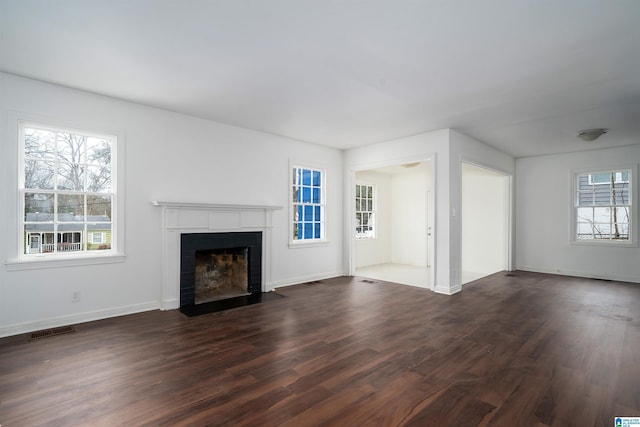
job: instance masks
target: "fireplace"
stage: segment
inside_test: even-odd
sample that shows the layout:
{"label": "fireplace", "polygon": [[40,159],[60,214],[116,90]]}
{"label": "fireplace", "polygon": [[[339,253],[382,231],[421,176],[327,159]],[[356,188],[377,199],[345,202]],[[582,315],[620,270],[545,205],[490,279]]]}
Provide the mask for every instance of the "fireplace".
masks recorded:
{"label": "fireplace", "polygon": [[254,294],[262,292],[262,232],[223,232],[221,233],[187,233],[181,234],[180,266],[180,307],[189,306]]}
{"label": "fireplace", "polygon": [[[198,235],[209,236],[219,234],[224,235],[240,233],[256,233],[261,236],[262,245],[256,242],[248,244],[232,244],[226,248],[249,247],[248,258],[248,286],[252,286],[249,298],[272,291],[274,286],[271,280],[272,248],[272,222],[273,212],[282,209],[282,206],[260,205],[238,205],[207,203],[153,201],[152,204],[162,209],[162,292],[160,308],[164,310],[181,308],[183,291],[181,282],[183,276],[195,275],[195,250],[211,250],[205,246],[190,249],[194,258],[183,261],[181,251],[183,235]],[[195,296],[192,290],[194,308],[217,303],[213,303],[195,305]],[[188,270],[182,270],[182,264],[192,263]],[[235,297],[219,301],[220,303],[234,301]],[[258,268],[253,267],[256,262],[261,266]],[[222,249],[216,245],[213,249]]]}

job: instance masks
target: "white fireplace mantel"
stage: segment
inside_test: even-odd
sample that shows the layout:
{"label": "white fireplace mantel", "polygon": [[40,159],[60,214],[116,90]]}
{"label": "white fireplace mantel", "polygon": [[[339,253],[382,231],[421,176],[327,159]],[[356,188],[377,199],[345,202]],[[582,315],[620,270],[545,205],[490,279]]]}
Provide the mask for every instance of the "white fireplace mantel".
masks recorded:
{"label": "white fireplace mantel", "polygon": [[262,287],[263,293],[272,290],[271,279],[271,251],[272,215],[273,211],[280,210],[282,206],[266,205],[244,205],[180,202],[152,201],[152,204],[162,208],[162,296],[161,307],[165,310],[179,308],[180,282],[180,248],[181,234],[188,233],[204,233],[227,232],[261,231],[263,236],[262,241]]}

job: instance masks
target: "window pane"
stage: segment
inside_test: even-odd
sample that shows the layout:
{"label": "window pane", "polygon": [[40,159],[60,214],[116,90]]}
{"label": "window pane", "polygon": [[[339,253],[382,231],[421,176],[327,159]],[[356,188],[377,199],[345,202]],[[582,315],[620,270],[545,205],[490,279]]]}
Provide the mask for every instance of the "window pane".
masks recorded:
{"label": "window pane", "polygon": [[306,169],[303,169],[302,172],[302,185],[309,186],[311,186],[311,171]]}
{"label": "window pane", "polygon": [[87,137],[86,143],[87,145],[87,163],[92,164],[98,166],[110,166],[111,162],[111,149],[109,141],[101,138],[91,137]]}
{"label": "window pane", "polygon": [[356,186],[356,197],[359,198],[361,193],[360,194],[361,188],[361,186],[357,185]]}
{"label": "window pane", "polygon": [[314,219],[316,221],[320,221],[322,220],[321,215],[321,210],[320,206],[315,206],[315,210]]}
{"label": "window pane", "polygon": [[54,189],[54,181],[55,171],[54,162],[50,161],[43,161],[25,160],[25,188],[30,189]]}
{"label": "window pane", "polygon": [[86,139],[84,136],[75,134],[58,132],[57,137],[57,157],[59,162],[68,163],[85,163],[86,159],[85,157],[86,147]]}
{"label": "window pane", "polygon": [[616,184],[616,188],[614,189],[615,197],[615,204],[629,204],[631,200],[630,199],[630,191],[628,184]]}
{"label": "window pane", "polygon": [[627,207],[618,207],[614,209],[616,214],[613,219],[620,223],[626,223],[630,222],[629,208]]}
{"label": "window pane", "polygon": [[577,222],[577,238],[580,239],[586,239],[584,238],[592,239],[593,237],[593,230],[592,223],[579,222],[578,224]]}
{"label": "window pane", "polygon": [[602,183],[609,183],[611,179],[611,174],[609,173],[599,173],[595,174],[591,174],[591,182],[595,184]]}
{"label": "window pane", "polygon": [[108,250],[111,249],[111,244],[110,240],[111,232],[110,224],[87,224],[87,228],[90,236],[90,238],[87,243],[87,250],[92,251]]}
{"label": "window pane", "polygon": [[604,223],[610,223],[611,219],[611,209],[608,207],[597,207],[593,209],[593,218],[595,222]]}
{"label": "window pane", "polygon": [[625,223],[621,224],[618,224],[618,225],[617,229],[619,234],[617,237],[615,236],[613,237],[621,240],[628,240],[629,238],[629,224]]}
{"label": "window pane", "polygon": [[577,178],[577,189],[580,190],[587,190],[591,189],[592,185],[591,180],[589,175],[578,175]]}
{"label": "window pane", "polygon": [[578,206],[590,206],[594,204],[594,195],[593,191],[589,190],[591,191],[579,191],[577,195],[577,202]]}
{"label": "window pane", "polygon": [[293,190],[292,197],[293,195],[292,200],[294,202],[300,202],[301,200],[301,196],[300,192],[298,188],[294,187]]}
{"label": "window pane", "polygon": [[367,197],[369,198],[373,198],[373,187],[369,186],[368,188],[367,186]]}
{"label": "window pane", "polygon": [[302,202],[305,203],[310,203],[311,201],[311,188],[305,187],[303,187],[302,190]]}
{"label": "window pane", "polygon": [[85,165],[74,163],[63,163],[59,165],[58,174],[57,189],[67,190],[82,191],[84,188],[84,183]]}
{"label": "window pane", "polygon": [[25,193],[25,221],[42,222],[54,221],[54,194],[36,193]]}
{"label": "window pane", "polygon": [[55,159],[55,132],[28,128],[24,128],[25,142],[25,158],[30,159]]}
{"label": "window pane", "polygon": [[367,203],[367,209],[369,212],[373,211],[373,204],[372,200],[368,200]]}
{"label": "window pane", "polygon": [[105,196],[87,195],[87,209],[88,221],[99,221],[110,222],[112,217],[112,203],[111,196]]}
{"label": "window pane", "polygon": [[316,187],[320,187],[321,185],[321,172],[319,171],[313,171],[313,186]]}
{"label": "window pane", "polygon": [[87,168],[87,191],[94,192],[111,192],[111,172],[109,167],[99,167],[91,166]]}
{"label": "window pane", "polygon": [[304,239],[308,239],[313,238],[313,223],[304,223]]}
{"label": "window pane", "polygon": [[320,188],[313,188],[313,203],[321,203],[321,193]]}
{"label": "window pane", "polygon": [[296,207],[294,211],[295,213],[295,220],[297,221],[301,221],[303,218],[303,206],[301,205],[296,205]]}
{"label": "window pane", "polygon": [[84,221],[84,195],[68,194],[59,194],[57,197],[57,205],[58,221],[63,222],[73,222]]}
{"label": "window pane", "polygon": [[321,224],[319,223],[315,223],[314,226],[314,238],[318,239],[321,238]]}
{"label": "window pane", "polygon": [[304,221],[312,221],[313,219],[313,206],[305,206],[304,213]]}

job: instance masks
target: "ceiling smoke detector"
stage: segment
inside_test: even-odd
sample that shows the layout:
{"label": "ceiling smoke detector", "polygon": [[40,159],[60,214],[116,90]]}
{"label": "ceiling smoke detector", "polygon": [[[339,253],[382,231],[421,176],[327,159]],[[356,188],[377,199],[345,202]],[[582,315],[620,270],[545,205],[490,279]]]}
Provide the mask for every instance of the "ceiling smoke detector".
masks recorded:
{"label": "ceiling smoke detector", "polygon": [[600,128],[597,129],[583,130],[578,133],[577,137],[583,140],[588,142],[593,141],[597,139],[604,134],[608,132],[608,129]]}

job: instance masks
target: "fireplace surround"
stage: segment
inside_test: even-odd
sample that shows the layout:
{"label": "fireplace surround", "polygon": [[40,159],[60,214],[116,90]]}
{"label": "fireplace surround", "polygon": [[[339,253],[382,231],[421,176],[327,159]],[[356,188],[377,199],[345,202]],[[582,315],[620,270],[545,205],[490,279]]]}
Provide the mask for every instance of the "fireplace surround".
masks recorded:
{"label": "fireplace surround", "polygon": [[[199,275],[196,269],[198,256],[207,255],[211,253],[217,254],[217,250],[225,250],[227,257],[236,258],[240,252],[246,252],[246,261],[242,260],[246,267],[246,282],[244,286],[244,293],[251,294],[262,292],[262,232],[256,232],[195,233],[181,233],[180,293],[180,307],[199,303],[197,286]],[[224,291],[220,295],[224,298]],[[229,264],[234,264],[231,259]]]}
{"label": "fireplace surround", "polygon": [[268,292],[273,290],[271,275],[272,216],[273,212],[283,207],[268,205],[240,205],[201,203],[152,201],[152,205],[162,208],[162,290],[161,309],[166,310],[180,308],[181,244],[182,234],[191,234],[242,233],[259,232],[262,237],[260,254],[258,258],[261,264],[260,279],[260,292]]}

